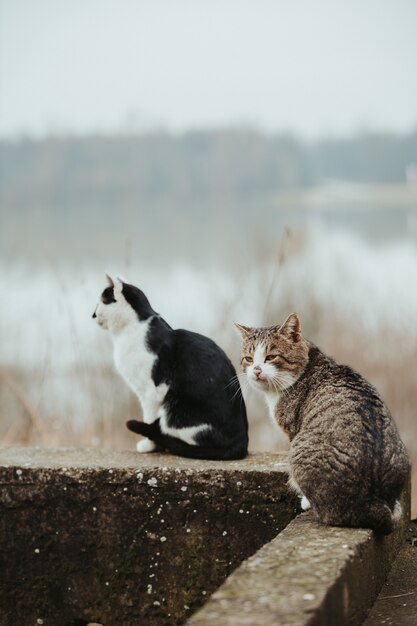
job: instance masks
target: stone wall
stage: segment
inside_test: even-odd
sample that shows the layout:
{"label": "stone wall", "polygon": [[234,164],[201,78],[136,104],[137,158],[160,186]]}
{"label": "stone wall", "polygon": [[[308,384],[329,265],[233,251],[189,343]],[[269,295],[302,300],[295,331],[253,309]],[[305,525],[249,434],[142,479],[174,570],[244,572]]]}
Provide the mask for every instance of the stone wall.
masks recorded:
{"label": "stone wall", "polygon": [[[275,538],[266,544],[240,566],[212,596],[201,610],[186,623],[190,626],[356,626],[361,625],[383,584],[402,542],[406,522],[402,523],[398,530],[388,537],[376,537],[371,530],[331,527],[317,523],[310,512],[298,516]],[[407,519],[409,500],[409,489],[403,495],[403,503]]]}
{"label": "stone wall", "polygon": [[404,521],[393,535],[381,539],[370,530],[327,527],[317,523],[309,512],[299,515],[298,500],[287,488],[286,461],[283,455],[255,454],[242,461],[225,462],[197,461],[167,455],[87,450],[64,450],[0,448],[0,626],[84,626],[93,622],[99,626],[168,626],[186,623],[192,626],[360,626],[384,581],[403,538],[404,528],[409,517],[410,486],[403,492]]}
{"label": "stone wall", "polygon": [[121,452],[5,448],[0,451],[0,626],[63,626],[94,622],[107,626],[149,626],[181,624],[198,608],[241,562],[278,534],[297,513],[298,500],[286,488],[285,457],[265,454],[252,455],[242,461],[225,462],[197,461],[164,455]]}

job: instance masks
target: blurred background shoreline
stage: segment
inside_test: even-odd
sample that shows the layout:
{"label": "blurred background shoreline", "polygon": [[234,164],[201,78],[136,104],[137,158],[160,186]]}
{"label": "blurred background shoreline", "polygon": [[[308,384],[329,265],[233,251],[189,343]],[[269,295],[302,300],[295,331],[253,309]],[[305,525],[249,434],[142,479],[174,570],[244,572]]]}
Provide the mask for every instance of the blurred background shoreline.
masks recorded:
{"label": "blurred background shoreline", "polygon": [[1,219],[0,242],[3,258],[20,255],[33,261],[55,262],[66,257],[77,263],[93,258],[104,263],[110,254],[128,261],[150,259],[154,265],[173,259],[200,263],[233,262],[236,248],[244,241],[245,251],[273,247],[280,232],[287,227],[308,228],[320,225],[349,230],[375,244],[403,240],[417,241],[417,129],[406,134],[363,133],[349,138],[303,142],[290,135],[266,135],[250,129],[189,132],[178,136],[163,132],[127,137],[52,137],[42,140],[24,139],[0,140],[0,181]]}

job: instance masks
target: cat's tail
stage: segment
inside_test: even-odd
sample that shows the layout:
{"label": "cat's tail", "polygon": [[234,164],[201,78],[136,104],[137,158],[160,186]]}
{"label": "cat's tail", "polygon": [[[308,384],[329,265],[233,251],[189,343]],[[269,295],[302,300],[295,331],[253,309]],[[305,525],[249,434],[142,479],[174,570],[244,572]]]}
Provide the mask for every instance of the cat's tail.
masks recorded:
{"label": "cat's tail", "polygon": [[387,503],[380,500],[375,500],[366,503],[362,508],[356,525],[373,529],[377,534],[386,535],[392,533],[397,525],[399,518],[396,511],[392,512]]}
{"label": "cat's tail", "polygon": [[157,434],[157,432],[153,424],[149,424],[136,420],[128,420],[126,423],[126,427],[131,431],[144,436],[151,438]]}
{"label": "cat's tail", "polygon": [[156,444],[174,455],[197,459],[218,460],[236,460],[241,459],[247,456],[247,449],[242,445],[231,445],[227,447],[217,447],[202,445],[191,445],[178,438],[171,437],[168,435],[162,435],[154,440]]}
{"label": "cat's tail", "polygon": [[247,457],[247,445],[239,439],[234,442],[230,442],[228,446],[191,445],[178,438],[161,433],[159,426],[159,420],[149,424],[135,420],[129,420],[126,424],[127,428],[133,432],[140,434],[154,441],[157,446],[162,448],[175,455],[191,458],[199,459],[218,460],[237,460]]}

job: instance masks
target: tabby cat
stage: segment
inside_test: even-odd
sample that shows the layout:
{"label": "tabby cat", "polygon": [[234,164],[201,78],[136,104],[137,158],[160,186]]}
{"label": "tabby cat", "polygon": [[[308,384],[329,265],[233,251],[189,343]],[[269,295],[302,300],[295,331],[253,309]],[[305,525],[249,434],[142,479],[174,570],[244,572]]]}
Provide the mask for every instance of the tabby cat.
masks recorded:
{"label": "tabby cat", "polygon": [[289,452],[290,472],[289,484],[300,494],[302,509],[311,508],[316,518],[325,524],[341,526],[366,527],[382,534],[390,534],[403,513],[398,500],[410,468],[407,452],[388,409],[372,385],[350,367],[339,364],[302,336],[300,322],[296,314],[291,314],[283,325],[264,328],[253,328],[236,324],[243,341],[242,366],[250,385],[263,393],[272,417],[289,437],[291,443]]}

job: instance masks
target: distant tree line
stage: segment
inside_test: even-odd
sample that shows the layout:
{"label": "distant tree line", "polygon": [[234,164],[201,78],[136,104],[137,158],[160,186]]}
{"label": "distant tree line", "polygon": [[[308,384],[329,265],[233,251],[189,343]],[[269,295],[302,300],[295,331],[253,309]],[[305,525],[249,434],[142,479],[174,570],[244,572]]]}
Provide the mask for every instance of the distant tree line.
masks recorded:
{"label": "distant tree line", "polygon": [[373,183],[404,182],[407,165],[417,161],[417,130],[407,135],[366,133],[347,139],[331,138],[309,143],[302,142],[289,135],[266,135],[252,130],[224,130],[212,132],[197,131],[175,136],[161,131],[139,136],[49,138],[39,141],[28,139],[0,142],[0,202],[8,208],[44,207],[64,208],[79,207],[104,209],[120,205],[127,207],[143,201],[150,205],[160,202],[192,203],[196,200],[220,197],[234,202],[271,194],[278,190],[311,186],[330,178]]}

